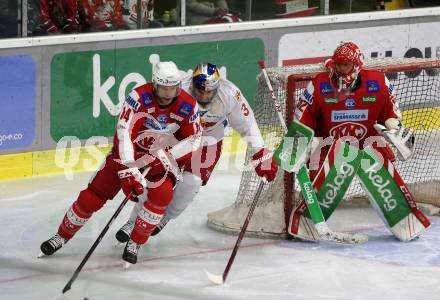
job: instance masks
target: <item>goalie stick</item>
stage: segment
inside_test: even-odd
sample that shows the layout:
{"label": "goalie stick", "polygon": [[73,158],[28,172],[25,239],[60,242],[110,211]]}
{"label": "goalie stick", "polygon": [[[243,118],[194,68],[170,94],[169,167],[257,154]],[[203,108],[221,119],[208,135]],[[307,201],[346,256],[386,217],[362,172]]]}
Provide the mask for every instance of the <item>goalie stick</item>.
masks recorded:
{"label": "goalie stick", "polygon": [[[315,194],[313,188],[310,190],[305,190],[307,185],[312,186],[304,163],[297,173],[303,175],[297,177],[301,185],[301,189],[304,194],[307,194],[306,203],[309,210],[320,240],[323,240],[336,243],[341,243],[356,244],[365,242],[368,238],[364,235],[351,233],[335,232],[329,228],[324,218]],[[281,113],[281,105],[276,97],[266,71],[264,60],[260,60],[259,65],[263,74],[278,116],[279,120],[284,131],[286,134],[288,131],[286,124]]]}

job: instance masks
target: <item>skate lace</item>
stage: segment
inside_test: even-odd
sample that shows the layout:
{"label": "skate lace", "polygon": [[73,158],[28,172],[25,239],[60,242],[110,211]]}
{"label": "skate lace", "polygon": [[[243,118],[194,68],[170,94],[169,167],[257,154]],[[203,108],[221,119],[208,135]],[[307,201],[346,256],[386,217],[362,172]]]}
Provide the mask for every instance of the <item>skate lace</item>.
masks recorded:
{"label": "skate lace", "polygon": [[123,231],[128,234],[130,234],[133,228],[134,222],[127,221],[129,222],[125,223],[121,229]]}
{"label": "skate lace", "polygon": [[137,254],[138,250],[140,246],[136,243],[130,240],[128,243],[127,248],[126,246],[126,251],[134,254]]}
{"label": "skate lace", "polygon": [[161,230],[162,230],[169,221],[170,220],[165,214],[160,221],[156,226],[158,228]]}
{"label": "skate lace", "polygon": [[51,246],[55,249],[61,247],[65,242],[65,241],[62,237],[57,234],[54,236],[48,241]]}

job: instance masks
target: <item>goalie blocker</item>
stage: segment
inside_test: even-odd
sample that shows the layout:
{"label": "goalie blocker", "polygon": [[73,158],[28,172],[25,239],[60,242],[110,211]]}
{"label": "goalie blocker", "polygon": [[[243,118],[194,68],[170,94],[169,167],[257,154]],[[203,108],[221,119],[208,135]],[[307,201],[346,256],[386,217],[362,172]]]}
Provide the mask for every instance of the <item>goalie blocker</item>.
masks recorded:
{"label": "goalie blocker", "polygon": [[[317,194],[318,201],[326,221],[329,218],[340,203],[355,175],[357,176],[373,207],[393,234],[401,241],[409,241],[421,235],[430,225],[429,219],[418,209],[414,198],[393,165],[394,157],[390,148],[374,149],[370,146],[360,150],[338,139],[331,147],[313,182],[313,187]],[[302,200],[298,206],[291,214],[288,232],[296,238],[309,241],[318,241],[318,235],[311,219],[304,200]],[[353,157],[354,152],[358,154]],[[384,156],[382,160],[379,155]]]}

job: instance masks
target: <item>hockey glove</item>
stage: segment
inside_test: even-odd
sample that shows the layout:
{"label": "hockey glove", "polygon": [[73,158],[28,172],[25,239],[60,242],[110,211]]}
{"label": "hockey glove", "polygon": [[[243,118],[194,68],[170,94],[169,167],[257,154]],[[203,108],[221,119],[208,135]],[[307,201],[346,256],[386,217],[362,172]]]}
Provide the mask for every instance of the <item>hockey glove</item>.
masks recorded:
{"label": "hockey glove", "polygon": [[252,156],[252,163],[258,176],[259,176],[270,182],[274,180],[276,176],[278,170],[278,166],[276,162],[273,157],[273,153],[269,150],[265,148],[262,148]]}
{"label": "hockey glove", "polygon": [[154,155],[154,160],[147,165],[150,169],[148,174],[151,176],[155,176],[161,174],[167,174],[171,176],[174,181],[178,180],[180,176],[180,169],[178,164],[176,160],[172,154],[168,151],[162,150],[164,149],[159,149]]}
{"label": "hockey glove", "polygon": [[378,133],[382,135],[388,143],[396,147],[398,156],[400,160],[404,161],[410,158],[413,152],[415,141],[415,137],[412,130],[404,127],[400,124],[393,128],[388,129],[384,126],[380,124],[375,124],[374,127]]}
{"label": "hockey glove", "polygon": [[147,183],[145,179],[142,175],[138,168],[134,167],[117,172],[121,182],[121,186],[123,191],[126,196],[131,194],[134,196],[131,198],[135,198],[143,193],[147,185]]}

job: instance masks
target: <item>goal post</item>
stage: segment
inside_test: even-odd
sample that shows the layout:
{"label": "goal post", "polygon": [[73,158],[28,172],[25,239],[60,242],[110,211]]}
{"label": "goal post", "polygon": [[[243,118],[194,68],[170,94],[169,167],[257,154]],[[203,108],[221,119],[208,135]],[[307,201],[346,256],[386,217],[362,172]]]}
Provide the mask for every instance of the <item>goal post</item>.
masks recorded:
{"label": "goal post", "polygon": [[[385,73],[393,86],[402,112],[403,125],[415,131],[416,143],[413,156],[407,161],[396,160],[396,167],[403,179],[407,183],[417,202],[440,206],[440,59],[401,58],[367,59],[363,68],[377,70]],[[265,186],[247,231],[247,236],[278,238],[288,238],[286,230],[290,213],[298,203],[298,185],[292,174],[279,170],[275,180]],[[285,67],[266,68],[275,94],[283,108],[282,114],[288,125],[293,119],[295,104],[308,82],[325,69],[323,63]],[[230,233],[239,232],[260,180],[253,170],[243,170],[239,189],[234,204],[219,210],[208,214],[208,226],[214,229]],[[257,78],[257,87],[254,99],[254,113],[267,147],[274,150],[284,136],[264,78],[261,73]],[[344,201],[354,203],[360,199],[367,199],[359,183],[355,178],[344,197]],[[248,148],[245,159],[245,165],[249,164],[252,155]]]}

